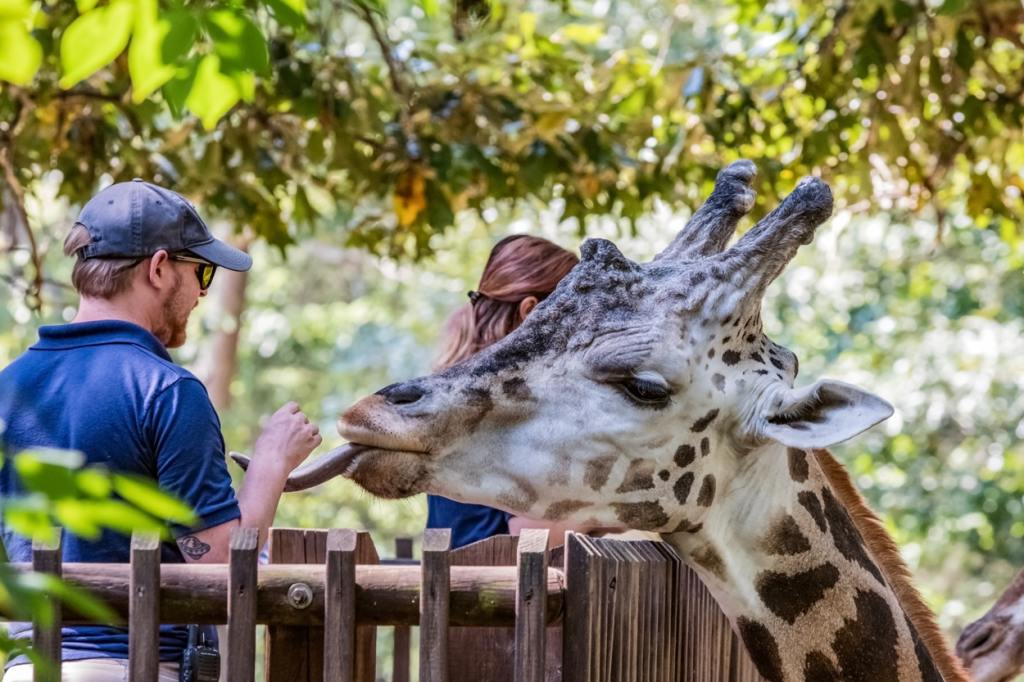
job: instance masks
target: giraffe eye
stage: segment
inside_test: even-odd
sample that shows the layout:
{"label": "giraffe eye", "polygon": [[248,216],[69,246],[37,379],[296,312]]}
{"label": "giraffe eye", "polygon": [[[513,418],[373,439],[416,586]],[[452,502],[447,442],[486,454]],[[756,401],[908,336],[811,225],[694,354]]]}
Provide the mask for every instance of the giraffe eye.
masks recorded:
{"label": "giraffe eye", "polygon": [[638,377],[630,377],[617,385],[630,400],[642,406],[659,408],[667,405],[671,396],[669,389],[662,384],[651,380]]}

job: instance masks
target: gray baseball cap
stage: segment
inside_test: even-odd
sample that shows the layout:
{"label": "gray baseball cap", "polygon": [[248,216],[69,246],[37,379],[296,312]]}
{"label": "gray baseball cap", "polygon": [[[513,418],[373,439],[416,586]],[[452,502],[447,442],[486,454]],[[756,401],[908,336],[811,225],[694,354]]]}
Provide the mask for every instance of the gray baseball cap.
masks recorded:
{"label": "gray baseball cap", "polygon": [[93,240],[82,252],[84,258],[144,258],[162,249],[172,253],[189,252],[218,266],[237,271],[246,271],[252,266],[252,259],[248,254],[214,238],[207,226],[190,203],[177,193],[137,178],[132,181],[113,184],[99,192],[85,204],[76,222],[85,226]]}

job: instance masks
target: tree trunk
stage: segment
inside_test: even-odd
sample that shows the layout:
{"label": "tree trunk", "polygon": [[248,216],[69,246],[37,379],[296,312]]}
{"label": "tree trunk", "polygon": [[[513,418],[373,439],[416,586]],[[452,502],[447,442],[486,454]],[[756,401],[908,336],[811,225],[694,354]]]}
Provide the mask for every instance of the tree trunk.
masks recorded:
{"label": "tree trunk", "polygon": [[[209,295],[213,300],[213,315],[216,322],[213,338],[201,354],[198,364],[200,374],[215,408],[220,412],[231,406],[230,386],[236,370],[239,334],[246,301],[245,297],[248,273],[232,271],[220,268]],[[247,251],[249,246],[249,238],[237,238],[231,241],[237,247]]]}

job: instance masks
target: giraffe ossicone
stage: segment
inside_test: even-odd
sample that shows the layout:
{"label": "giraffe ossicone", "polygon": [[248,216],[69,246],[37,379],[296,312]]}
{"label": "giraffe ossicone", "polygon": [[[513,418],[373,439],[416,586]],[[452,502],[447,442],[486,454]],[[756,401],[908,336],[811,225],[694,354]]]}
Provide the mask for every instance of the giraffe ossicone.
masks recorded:
{"label": "giraffe ossicone", "polygon": [[355,404],[338,419],[339,433],[355,444],[296,471],[293,488],[341,473],[380,497],[398,498],[424,492],[497,507],[526,517],[658,531],[696,568],[732,622],[762,675],[769,681],[818,680],[926,681],[966,679],[913,589],[898,575],[903,569],[887,538],[873,540],[872,520],[835,461],[819,449],[850,438],[892,415],[889,403],[855,386],[827,380],[794,389],[798,366],[795,355],[762,333],[760,307],[765,290],[832,212],[832,193],[820,179],[806,178],[776,208],[727,249],[738,222],[753,205],[754,164],[742,160],[722,170],[710,197],[663,252],[650,263],[634,263],[606,239],[590,239],[583,244],[581,262],[512,334],[475,356],[436,374],[389,386]]}

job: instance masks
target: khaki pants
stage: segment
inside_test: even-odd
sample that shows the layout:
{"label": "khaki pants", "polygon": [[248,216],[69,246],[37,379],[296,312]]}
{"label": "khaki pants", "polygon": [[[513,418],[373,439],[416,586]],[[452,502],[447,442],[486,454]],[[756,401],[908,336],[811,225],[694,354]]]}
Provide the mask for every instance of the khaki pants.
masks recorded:
{"label": "khaki pants", "polygon": [[[128,661],[123,659],[99,658],[62,662],[62,682],[129,682],[129,674]],[[1,682],[32,682],[34,665],[26,664],[13,666],[5,673]],[[159,663],[158,682],[177,682],[178,678],[179,665],[175,663]]]}

